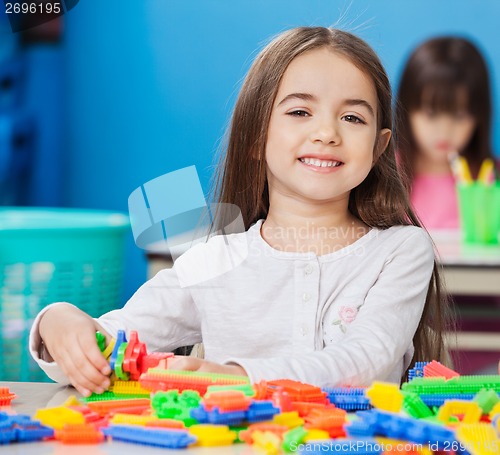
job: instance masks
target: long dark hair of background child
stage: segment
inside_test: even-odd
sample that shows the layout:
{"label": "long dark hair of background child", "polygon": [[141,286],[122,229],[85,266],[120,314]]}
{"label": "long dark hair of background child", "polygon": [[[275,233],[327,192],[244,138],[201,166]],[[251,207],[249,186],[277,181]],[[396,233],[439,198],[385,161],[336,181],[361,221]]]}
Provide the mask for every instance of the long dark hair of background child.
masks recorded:
{"label": "long dark hair of background child", "polygon": [[[400,163],[408,177],[410,185],[414,177],[414,168],[417,149],[411,129],[409,117],[411,112],[424,108],[438,113],[443,112],[453,114],[465,108],[476,120],[476,128],[469,142],[461,153],[467,160],[473,177],[477,177],[481,164],[485,158],[492,158],[491,135],[491,118],[492,114],[490,84],[487,65],[478,49],[468,40],[458,37],[438,37],[425,42],[412,53],[404,69],[397,94],[396,113],[398,137],[397,141]],[[465,98],[459,95],[461,91],[465,92]],[[461,105],[465,100],[465,106]]]}

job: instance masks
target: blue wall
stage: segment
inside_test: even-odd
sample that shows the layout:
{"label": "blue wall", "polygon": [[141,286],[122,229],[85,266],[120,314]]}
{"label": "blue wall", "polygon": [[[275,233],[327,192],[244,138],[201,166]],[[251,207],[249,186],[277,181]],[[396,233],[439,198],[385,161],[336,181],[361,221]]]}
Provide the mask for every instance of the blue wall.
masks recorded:
{"label": "blue wall", "polygon": [[[63,72],[65,79],[65,136],[63,205],[126,210],[128,195],[141,184],[163,173],[196,163],[206,191],[212,171],[213,156],[225,128],[240,82],[257,50],[271,36],[287,28],[299,25],[334,25],[355,32],[370,43],[380,55],[393,81],[397,81],[404,60],[415,45],[433,35],[454,33],[472,37],[484,52],[490,64],[495,100],[495,111],[500,113],[500,41],[498,37],[498,19],[500,15],[500,2],[493,0],[474,2],[467,0],[354,0],[345,1],[323,0],[150,0],[138,2],[119,0],[85,0],[66,15],[66,23]],[[130,235],[126,294],[127,298],[146,278],[144,254],[133,243]],[[496,128],[494,140],[495,148],[500,151],[500,131]]]}

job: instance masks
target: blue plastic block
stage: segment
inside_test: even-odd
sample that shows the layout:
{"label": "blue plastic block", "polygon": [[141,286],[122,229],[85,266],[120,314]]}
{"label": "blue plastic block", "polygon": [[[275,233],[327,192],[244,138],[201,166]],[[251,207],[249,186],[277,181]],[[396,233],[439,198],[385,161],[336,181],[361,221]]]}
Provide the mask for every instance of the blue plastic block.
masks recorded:
{"label": "blue plastic block", "polygon": [[113,440],[116,440],[128,442],[168,448],[174,449],[185,448],[189,445],[197,441],[196,437],[183,430],[151,429],[151,428],[128,425],[112,425],[107,428],[101,429],[106,436],[111,436]]}
{"label": "blue plastic block", "polygon": [[11,428],[1,428],[0,431],[0,444],[7,444],[15,440],[16,437],[15,430]]}
{"label": "blue plastic block", "polygon": [[352,437],[371,437],[375,436],[375,428],[367,422],[362,419],[354,421],[347,425],[345,427],[347,434]]}
{"label": "blue plastic block", "polygon": [[18,424],[15,429],[16,436],[16,440],[21,442],[36,441],[41,440],[46,438],[50,438],[54,436],[54,430],[36,421],[31,421],[26,423]]}
{"label": "blue plastic block", "polygon": [[278,414],[281,412],[279,408],[273,406],[272,401],[253,401],[250,406],[246,413],[246,417],[249,422],[256,422],[268,420],[272,419],[274,415]]}
{"label": "blue plastic block", "polygon": [[327,388],[323,389],[327,394],[329,401],[338,408],[348,411],[353,411],[370,409],[371,407],[369,400],[365,394],[365,388],[347,388]]}
{"label": "blue plastic block", "polygon": [[221,412],[216,408],[210,411],[208,411],[202,406],[191,410],[190,414],[192,418],[196,419],[200,423],[205,423],[220,424],[236,426],[239,425],[246,420],[246,411]]}
{"label": "blue plastic block", "polygon": [[470,401],[474,398],[475,394],[462,394],[458,393],[456,394],[421,394],[420,397],[425,404],[430,407],[434,407],[435,406],[439,407],[443,405],[446,400],[465,400]]}
{"label": "blue plastic block", "polygon": [[407,440],[411,442],[426,444],[430,443],[434,444],[438,443],[438,449],[444,449],[446,445],[456,441],[453,431],[441,426],[420,420],[405,417],[395,414],[384,412],[375,409],[370,411],[362,411],[357,413],[357,415],[363,423],[356,421],[345,428],[349,435],[360,435],[363,431],[378,436],[382,436],[395,439]]}
{"label": "blue plastic block", "polygon": [[114,349],[110,357],[110,367],[113,372],[114,370],[115,364],[117,357],[119,348],[122,343],[127,342],[127,340],[126,335],[124,330],[118,330]]}
{"label": "blue plastic block", "polygon": [[413,368],[408,371],[408,380],[409,382],[415,378],[418,377],[424,377],[424,367],[430,362],[416,362]]}

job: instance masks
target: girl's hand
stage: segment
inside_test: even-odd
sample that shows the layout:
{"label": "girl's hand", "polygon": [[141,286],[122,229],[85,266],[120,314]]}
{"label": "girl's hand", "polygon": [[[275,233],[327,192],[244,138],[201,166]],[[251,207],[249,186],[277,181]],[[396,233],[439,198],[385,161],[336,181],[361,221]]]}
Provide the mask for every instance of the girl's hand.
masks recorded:
{"label": "girl's hand", "polygon": [[235,364],[233,365],[223,365],[201,359],[195,357],[183,356],[175,356],[168,364],[168,368],[174,370],[178,370],[195,371],[211,373],[226,374],[232,375],[247,376],[246,371],[240,366]]}
{"label": "girl's hand", "polygon": [[92,392],[101,393],[109,387],[110,382],[108,377],[111,372],[110,367],[97,345],[95,333],[98,330],[105,335],[108,341],[112,338],[88,315],[75,307],[67,305],[58,305],[48,310],[41,318],[39,328],[40,335],[50,356],[59,366],[75,388],[84,396],[88,396]]}

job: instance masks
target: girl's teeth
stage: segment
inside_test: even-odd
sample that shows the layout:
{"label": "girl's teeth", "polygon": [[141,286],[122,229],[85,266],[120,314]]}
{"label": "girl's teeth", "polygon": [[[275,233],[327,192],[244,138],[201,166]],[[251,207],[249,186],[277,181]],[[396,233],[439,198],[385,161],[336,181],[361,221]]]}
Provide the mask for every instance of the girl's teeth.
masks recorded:
{"label": "girl's teeth", "polygon": [[311,165],[318,167],[336,167],[340,166],[341,162],[333,161],[329,161],[310,158],[300,158],[300,161],[304,163],[304,164]]}

